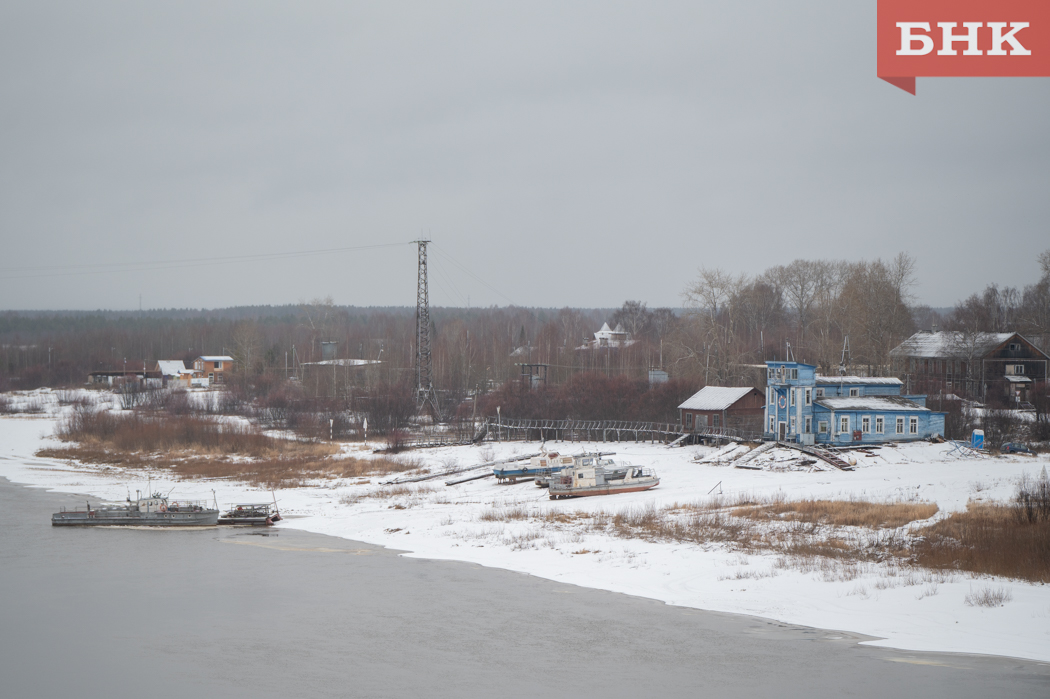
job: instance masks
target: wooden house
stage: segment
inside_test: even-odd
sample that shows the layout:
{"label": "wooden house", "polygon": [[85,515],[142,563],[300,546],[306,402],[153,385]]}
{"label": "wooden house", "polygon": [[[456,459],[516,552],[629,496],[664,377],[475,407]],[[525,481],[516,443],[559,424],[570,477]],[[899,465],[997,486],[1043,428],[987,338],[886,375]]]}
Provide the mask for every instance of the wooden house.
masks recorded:
{"label": "wooden house", "polygon": [[727,428],[757,434],[761,433],[764,408],[764,393],[755,387],[723,387],[707,386],[696,393],[679,406],[680,422],[684,431],[703,431],[707,429]]}
{"label": "wooden house", "polygon": [[808,444],[820,443],[844,445],[919,440],[944,433],[944,413],[930,411],[926,406],[924,395],[901,395],[902,380],[891,377],[817,376],[815,366],[795,362],[771,361],[767,364],[767,379],[764,434],[766,438]]}
{"label": "wooden house", "polygon": [[895,373],[903,377],[911,391],[940,394],[957,394],[983,400],[1003,401],[1013,405],[1026,403],[1033,388],[1045,385],[1050,357],[1026,338],[1017,333],[917,332],[890,352]]}
{"label": "wooden house", "polygon": [[160,376],[163,385],[166,386],[172,383],[177,383],[189,388],[194,371],[186,367],[183,361],[179,360],[158,360],[153,370],[154,373]]}

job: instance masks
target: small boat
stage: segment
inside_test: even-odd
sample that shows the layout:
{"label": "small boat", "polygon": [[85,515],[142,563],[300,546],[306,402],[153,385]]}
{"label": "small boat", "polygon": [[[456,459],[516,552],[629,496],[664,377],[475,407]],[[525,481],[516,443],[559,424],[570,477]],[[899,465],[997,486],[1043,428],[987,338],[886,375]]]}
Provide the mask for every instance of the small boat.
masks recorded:
{"label": "small boat", "polygon": [[134,501],[129,497],[124,505],[107,505],[92,507],[88,501],[85,508],[63,509],[52,515],[52,526],[150,526],[165,527],[210,526],[216,525],[219,513],[217,508],[209,508],[206,501],[195,501],[185,500],[171,501],[165,496],[158,492],[149,497],[142,498],[138,492]]}
{"label": "small boat", "polygon": [[618,468],[608,469],[604,464],[596,463],[589,465],[578,465],[562,471],[551,478],[549,486],[550,499],[568,498],[645,491],[658,485],[660,481],[653,469],[627,465]]}
{"label": "small boat", "polygon": [[596,465],[600,465],[606,470],[607,478],[623,477],[620,473],[625,468],[617,468],[613,460],[601,457],[612,455],[616,452],[593,452],[573,456],[570,464],[563,461],[558,468],[548,468],[543,470],[535,476],[534,481],[537,486],[543,488],[548,487],[552,477],[568,468],[579,467],[588,467]]}
{"label": "small boat", "polygon": [[270,525],[282,519],[275,503],[242,503],[240,504],[230,504],[227,509],[218,519],[218,525]]}
{"label": "small boat", "polygon": [[559,472],[563,469],[572,466],[575,458],[571,456],[562,456],[555,452],[551,452],[532,457],[527,465],[516,467],[493,468],[493,473],[499,483],[515,483],[519,480],[526,480],[533,479],[539,476],[549,476],[551,472]]}

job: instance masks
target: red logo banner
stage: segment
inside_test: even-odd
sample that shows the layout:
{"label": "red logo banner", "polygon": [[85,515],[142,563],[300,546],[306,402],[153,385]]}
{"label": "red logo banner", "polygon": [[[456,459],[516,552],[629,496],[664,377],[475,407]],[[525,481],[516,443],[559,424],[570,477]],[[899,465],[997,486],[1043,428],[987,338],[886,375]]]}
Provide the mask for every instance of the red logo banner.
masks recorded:
{"label": "red logo banner", "polygon": [[878,0],[877,37],[877,76],[915,95],[916,77],[1050,77],[1050,0]]}

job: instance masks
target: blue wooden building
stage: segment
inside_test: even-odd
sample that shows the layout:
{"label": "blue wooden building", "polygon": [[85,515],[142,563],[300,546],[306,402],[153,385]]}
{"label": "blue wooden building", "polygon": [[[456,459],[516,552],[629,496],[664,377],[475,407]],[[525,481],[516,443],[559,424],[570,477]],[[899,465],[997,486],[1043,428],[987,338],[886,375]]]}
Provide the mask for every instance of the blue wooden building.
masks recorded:
{"label": "blue wooden building", "polygon": [[891,377],[817,376],[815,366],[796,362],[768,361],[767,366],[767,380],[764,428],[766,438],[808,444],[821,443],[841,445],[875,443],[923,439],[944,433],[944,413],[930,411],[925,404],[926,396],[901,396],[902,381]]}

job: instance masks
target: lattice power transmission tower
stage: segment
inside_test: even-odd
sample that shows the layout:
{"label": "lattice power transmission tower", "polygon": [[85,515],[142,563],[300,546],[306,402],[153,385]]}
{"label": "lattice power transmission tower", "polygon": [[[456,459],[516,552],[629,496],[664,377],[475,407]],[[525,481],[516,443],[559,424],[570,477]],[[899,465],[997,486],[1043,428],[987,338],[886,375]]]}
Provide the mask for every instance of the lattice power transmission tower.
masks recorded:
{"label": "lattice power transmission tower", "polygon": [[438,415],[437,400],[432,381],[432,364],[429,307],[427,258],[427,245],[430,240],[417,240],[418,254],[417,300],[416,317],[416,354],[415,361],[417,405],[421,412],[429,407],[436,420]]}

